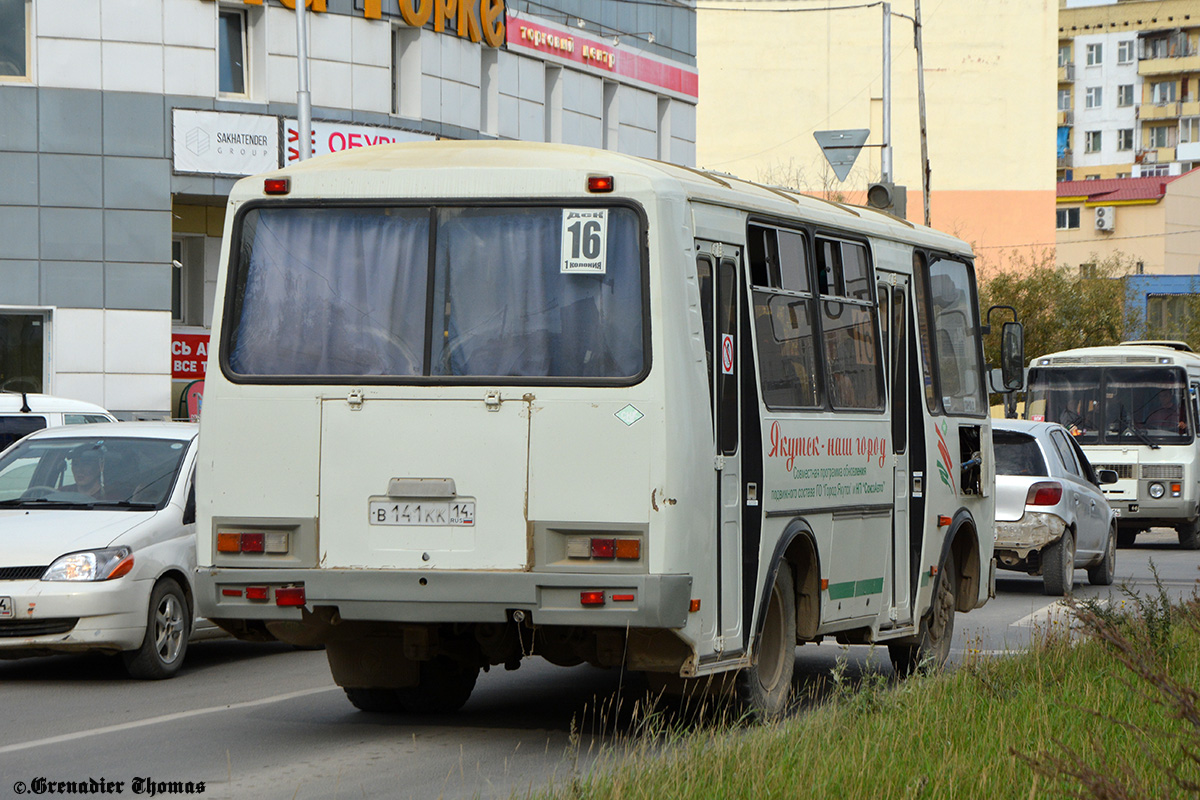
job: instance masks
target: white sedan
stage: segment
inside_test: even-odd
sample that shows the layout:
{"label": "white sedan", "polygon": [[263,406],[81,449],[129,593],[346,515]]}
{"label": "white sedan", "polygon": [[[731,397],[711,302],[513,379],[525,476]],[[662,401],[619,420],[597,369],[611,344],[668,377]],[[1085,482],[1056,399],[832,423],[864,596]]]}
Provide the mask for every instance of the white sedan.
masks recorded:
{"label": "white sedan", "polygon": [[191,423],[133,422],[56,427],[35,432],[0,454],[0,659],[85,651],[119,652],[131,677],[147,679],[171,678],[181,667],[192,630],[194,604],[191,580],[196,565],[194,473],[197,426]]}

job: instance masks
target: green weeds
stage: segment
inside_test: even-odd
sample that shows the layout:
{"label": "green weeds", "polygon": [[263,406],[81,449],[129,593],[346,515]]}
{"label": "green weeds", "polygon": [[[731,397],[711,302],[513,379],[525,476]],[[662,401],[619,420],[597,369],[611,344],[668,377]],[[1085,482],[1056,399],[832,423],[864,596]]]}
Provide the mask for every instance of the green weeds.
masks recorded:
{"label": "green weeds", "polygon": [[1156,574],[1156,590],[1143,597],[1125,588],[1117,603],[1071,603],[1074,620],[1047,627],[1028,650],[1005,657],[969,657],[953,671],[896,681],[889,671],[870,670],[856,677],[844,659],[828,675],[800,687],[799,712],[774,725],[751,725],[706,697],[689,710],[663,696],[653,696],[638,707],[635,724],[624,723],[595,766],[539,797],[578,800],[692,797],[701,798],[939,798],[1199,798],[1200,792],[1200,595],[1172,604]]}

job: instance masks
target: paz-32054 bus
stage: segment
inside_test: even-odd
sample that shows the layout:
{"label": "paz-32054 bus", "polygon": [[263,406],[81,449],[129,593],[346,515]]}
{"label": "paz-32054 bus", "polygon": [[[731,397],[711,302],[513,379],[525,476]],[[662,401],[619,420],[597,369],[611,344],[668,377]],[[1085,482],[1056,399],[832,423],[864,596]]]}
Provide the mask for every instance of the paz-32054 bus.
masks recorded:
{"label": "paz-32054 bus", "polygon": [[1155,526],[1174,527],[1183,549],[1200,549],[1200,442],[1195,435],[1200,418],[1200,356],[1183,342],[1135,341],[1113,346],[1080,348],[1043,355],[1030,361],[1026,417],[1057,422],[1069,428],[1095,467],[1117,471],[1118,483],[1103,487],[1108,501],[1118,513],[1118,543],[1129,547],[1139,533]]}
{"label": "paz-32054 bus", "polygon": [[791,684],[795,645],[831,636],[850,643],[884,642],[900,670],[947,658],[954,614],[986,603],[994,579],[992,447],[971,250],[962,241],[870,210],[851,208],[686,168],[566,145],[443,142],[358,149],[238,182],[230,198],[201,431],[198,600],[201,613],[243,637],[265,630],[287,642],[325,645],[334,679],[361,710],[454,710],[466,702],[480,670],[536,654],[560,666],[586,662],[684,679],[730,673],[745,703],[762,715],[779,713]]}

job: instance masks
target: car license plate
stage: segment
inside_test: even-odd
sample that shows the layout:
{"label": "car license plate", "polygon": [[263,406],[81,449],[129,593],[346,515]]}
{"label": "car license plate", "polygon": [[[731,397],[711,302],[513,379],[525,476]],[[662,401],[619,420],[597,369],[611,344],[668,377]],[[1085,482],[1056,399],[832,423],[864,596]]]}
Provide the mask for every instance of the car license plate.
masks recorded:
{"label": "car license plate", "polygon": [[14,616],[12,601],[11,597],[4,596],[0,596],[0,619],[11,618]]}
{"label": "car license plate", "polygon": [[374,525],[417,526],[473,526],[475,521],[475,501],[469,500],[404,502],[373,500],[369,502],[369,523]]}

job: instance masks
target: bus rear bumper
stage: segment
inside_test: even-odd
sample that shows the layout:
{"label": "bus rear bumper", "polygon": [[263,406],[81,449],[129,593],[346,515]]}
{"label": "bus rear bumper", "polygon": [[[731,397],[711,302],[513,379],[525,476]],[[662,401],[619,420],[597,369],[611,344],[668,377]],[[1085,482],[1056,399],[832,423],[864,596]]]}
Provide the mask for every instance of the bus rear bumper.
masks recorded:
{"label": "bus rear bumper", "polygon": [[[505,622],[519,609],[538,625],[574,625],[651,628],[684,628],[690,611],[692,578],[688,575],[618,575],[555,573],[336,569],[253,569],[199,568],[195,584],[199,615],[212,619],[238,620],[302,620],[303,611],[332,606],[342,620],[429,623]],[[281,602],[278,589],[303,587],[303,605],[279,605],[297,600],[297,592],[284,592],[288,599]]]}

